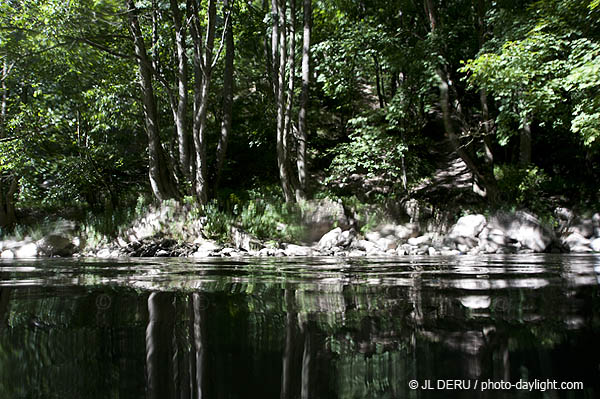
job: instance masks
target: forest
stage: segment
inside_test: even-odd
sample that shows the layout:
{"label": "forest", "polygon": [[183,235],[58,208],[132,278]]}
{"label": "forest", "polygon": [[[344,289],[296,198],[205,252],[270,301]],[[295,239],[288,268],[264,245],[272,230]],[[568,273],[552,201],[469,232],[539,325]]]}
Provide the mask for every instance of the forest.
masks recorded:
{"label": "forest", "polygon": [[[105,233],[114,230],[144,204],[170,201],[187,206],[210,222],[225,224],[237,217],[247,221],[245,228],[250,231],[254,220],[271,212],[274,223],[282,221],[308,200],[328,198],[359,208],[414,200],[435,208],[524,210],[550,215],[558,205],[583,210],[597,208],[600,191],[600,5],[598,0],[446,0],[1,0],[0,15],[0,236],[55,217],[102,225]],[[464,167],[467,189],[459,192],[441,183],[435,188],[436,176],[455,165]]]}

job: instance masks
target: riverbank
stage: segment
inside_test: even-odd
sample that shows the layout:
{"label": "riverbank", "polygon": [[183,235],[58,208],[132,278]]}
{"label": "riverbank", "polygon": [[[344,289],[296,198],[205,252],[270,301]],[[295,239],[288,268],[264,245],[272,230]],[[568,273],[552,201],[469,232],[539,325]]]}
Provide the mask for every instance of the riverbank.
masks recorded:
{"label": "riverbank", "polygon": [[[6,239],[0,242],[0,257],[4,259],[60,256],[113,258],[122,257],[191,257],[196,258],[217,257],[268,256],[337,256],[342,257],[381,256],[537,253],[577,253],[600,252],[600,214],[578,215],[566,208],[556,208],[551,221],[543,221],[535,214],[525,211],[510,212],[498,211],[486,215],[475,213],[459,217],[451,212],[424,208],[414,201],[408,201],[397,208],[395,216],[381,212],[374,208],[353,209],[331,199],[304,203],[291,223],[287,224],[271,220],[275,225],[258,230],[253,225],[246,229],[233,219],[226,220],[216,214],[201,215],[194,209],[169,203],[149,208],[142,217],[136,219],[114,236],[99,236],[90,227],[67,221],[59,223],[42,237],[37,239],[27,236],[20,239]],[[275,237],[263,236],[270,231],[278,232]],[[254,235],[251,231],[263,232],[262,236]]]}

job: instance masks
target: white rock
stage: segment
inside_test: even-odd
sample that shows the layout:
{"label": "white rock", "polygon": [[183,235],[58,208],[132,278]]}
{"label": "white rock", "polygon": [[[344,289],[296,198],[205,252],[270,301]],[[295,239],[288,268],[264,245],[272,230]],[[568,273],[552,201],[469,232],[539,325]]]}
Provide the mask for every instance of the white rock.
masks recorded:
{"label": "white rock", "polygon": [[408,244],[416,246],[425,245],[430,245],[431,243],[431,237],[424,235],[417,237],[412,237],[407,240]]}
{"label": "white rock", "polygon": [[595,252],[600,252],[600,238],[595,238],[597,239],[592,240],[590,244],[591,249]]}
{"label": "white rock", "polygon": [[450,232],[449,236],[450,238],[457,237],[469,237],[473,238],[477,237],[486,225],[486,219],[484,215],[478,214],[473,215],[469,215],[461,217],[453,227]]}
{"label": "white rock", "polygon": [[428,253],[430,256],[437,255],[437,250],[433,247],[429,247],[428,249]]}
{"label": "white rock", "polygon": [[110,249],[106,248],[103,248],[96,253],[96,257],[103,258],[109,258],[111,257],[111,253]]}
{"label": "white rock", "polygon": [[328,232],[322,236],[317,245],[320,249],[329,249],[337,246],[339,242],[345,240],[342,236],[342,228],[338,227]]}
{"label": "white rock", "polygon": [[38,248],[36,244],[34,243],[28,243],[15,250],[15,257],[18,258],[32,258],[37,257],[38,253]]}
{"label": "white rock", "polygon": [[580,252],[592,252],[591,244],[590,240],[578,233],[573,233],[562,239],[562,243],[568,247],[571,252],[579,253]]}
{"label": "white rock", "polygon": [[7,250],[2,251],[0,255],[0,258],[5,259],[12,259],[16,256],[15,255],[11,250],[7,249]]}
{"label": "white rock", "polygon": [[285,247],[284,253],[288,256],[308,256],[312,255],[312,250],[310,247],[297,245],[293,244],[287,244]]}
{"label": "white rock", "polygon": [[459,299],[462,305],[468,308],[473,309],[483,309],[488,308],[491,304],[491,299],[489,296],[481,295],[471,295],[465,296]]}

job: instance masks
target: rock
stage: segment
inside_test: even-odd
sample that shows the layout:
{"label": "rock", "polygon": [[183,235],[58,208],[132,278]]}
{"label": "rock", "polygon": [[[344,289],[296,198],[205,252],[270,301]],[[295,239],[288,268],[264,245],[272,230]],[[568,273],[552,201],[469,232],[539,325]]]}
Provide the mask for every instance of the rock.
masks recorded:
{"label": "rock", "polygon": [[111,257],[111,253],[110,249],[106,248],[102,248],[96,253],[96,257],[103,258],[107,258]]}
{"label": "rock", "polygon": [[303,207],[305,209],[302,216],[303,222],[306,226],[307,234],[306,240],[310,242],[314,242],[336,226],[341,229],[346,230],[350,228],[350,222],[347,217],[341,202],[336,202],[325,199],[326,200],[307,201]]}
{"label": "rock", "polygon": [[468,245],[464,244],[457,244],[457,248],[460,253],[466,253],[468,252],[470,247]]}
{"label": "rock", "polygon": [[245,251],[251,251],[249,250],[259,249],[261,246],[260,242],[255,238],[241,229],[240,229],[232,225],[231,230],[231,235],[234,247],[238,249],[241,249]]}
{"label": "rock", "polygon": [[347,239],[342,236],[342,230],[339,226],[323,235],[317,244],[318,248],[325,249],[330,249],[334,247],[339,245],[339,243],[343,242]]}
{"label": "rock", "polygon": [[38,248],[36,244],[34,243],[28,243],[18,247],[15,251],[14,249],[14,254],[16,258],[33,258],[38,256]]}
{"label": "rock", "polygon": [[571,221],[574,217],[574,213],[570,210],[567,208],[561,207],[554,209],[554,216],[558,219],[566,221]]}
{"label": "rock", "polygon": [[171,254],[167,251],[163,249],[161,249],[157,251],[154,256],[159,257],[169,257]]}
{"label": "rock", "polygon": [[595,238],[595,239],[591,241],[590,245],[591,249],[595,252],[600,252],[600,238]]}
{"label": "rock", "polygon": [[593,237],[595,233],[594,225],[592,219],[586,219],[582,220],[577,220],[567,227],[566,233],[576,233],[588,239]]}
{"label": "rock", "polygon": [[351,251],[347,253],[347,256],[350,257],[359,257],[366,256],[367,254],[366,252],[358,249],[352,249]]}
{"label": "rock", "polygon": [[484,309],[488,308],[491,304],[491,297],[484,295],[470,295],[468,296],[464,296],[459,299],[462,305],[467,308],[474,309]]}
{"label": "rock", "polygon": [[436,255],[438,254],[437,250],[433,247],[429,247],[428,250],[428,254],[431,256]]}
{"label": "rock", "polygon": [[477,237],[482,231],[486,225],[486,217],[480,214],[470,215],[461,217],[453,227],[448,235],[448,238],[457,244],[467,245],[470,248],[477,246],[479,241]]}
{"label": "rock", "polygon": [[73,243],[71,238],[63,235],[57,234],[51,234],[37,241],[37,245],[39,254],[45,256],[71,256],[75,252],[77,248]]}
{"label": "rock", "polygon": [[592,252],[591,244],[590,240],[578,233],[573,233],[564,238],[560,242],[568,248],[570,252],[578,253],[583,252]]}
{"label": "rock", "polygon": [[592,217],[592,221],[594,229],[594,236],[600,238],[600,213],[595,213]]}
{"label": "rock", "polygon": [[274,248],[263,248],[259,251],[258,252],[258,256],[274,256],[276,252]]}
{"label": "rock", "polygon": [[220,252],[221,256],[231,256],[235,253],[238,252],[235,248],[227,247],[225,248],[223,248]]}
{"label": "rock", "polygon": [[2,251],[0,255],[0,258],[5,259],[12,259],[16,256],[15,255],[11,250],[7,249],[3,251]]}
{"label": "rock", "polygon": [[554,235],[551,230],[542,225],[538,218],[531,214],[521,211],[514,213],[499,212],[490,219],[488,223],[490,230],[496,229],[502,231],[507,238],[509,243],[515,242],[514,247],[525,247],[531,249],[535,252],[544,252],[554,240]]}
{"label": "rock", "polygon": [[408,244],[415,246],[426,245],[430,245],[432,241],[430,236],[424,235],[417,237],[412,237],[407,240]]}
{"label": "rock", "polygon": [[372,242],[367,240],[356,240],[351,247],[362,251],[368,252],[373,250],[376,249],[376,245]]}
{"label": "rock", "polygon": [[310,247],[297,245],[293,244],[286,244],[285,247],[284,252],[286,256],[311,256],[312,254],[312,250]]}
{"label": "rock", "polygon": [[207,250],[201,249],[199,249],[191,255],[194,258],[205,258],[211,256],[212,252]]}

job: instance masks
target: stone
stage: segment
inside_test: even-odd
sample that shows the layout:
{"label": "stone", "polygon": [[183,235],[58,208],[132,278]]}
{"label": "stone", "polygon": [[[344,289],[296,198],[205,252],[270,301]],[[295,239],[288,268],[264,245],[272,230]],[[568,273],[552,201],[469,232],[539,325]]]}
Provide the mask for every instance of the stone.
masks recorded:
{"label": "stone", "polygon": [[161,249],[157,251],[154,256],[159,257],[169,257],[170,255],[171,254],[167,251],[163,249]]}
{"label": "stone", "polygon": [[357,240],[353,243],[352,247],[356,249],[368,252],[375,249],[376,247],[375,243],[372,242],[367,240]]}
{"label": "stone", "polygon": [[39,254],[43,256],[71,256],[75,252],[77,248],[73,243],[71,238],[60,234],[51,234],[37,241],[37,245]]}
{"label": "stone", "polygon": [[233,243],[235,248],[240,249],[247,251],[251,250],[251,243],[254,239],[249,234],[242,230],[234,226],[232,226],[230,230]]}
{"label": "stone", "polygon": [[318,200],[308,201],[301,206],[304,207],[302,219],[306,227],[307,235],[306,240],[309,242],[314,242],[331,230],[334,226],[346,230],[350,228],[350,222],[345,213],[344,207],[341,202],[336,202],[326,199],[322,200]]}
{"label": "stone", "polygon": [[600,238],[600,213],[595,213],[592,217],[592,221],[594,229],[594,236]]}
{"label": "stone", "polygon": [[578,220],[572,224],[567,228],[567,233],[577,233],[586,238],[590,238],[594,237],[595,232],[594,225],[592,219],[586,219],[582,220]]}
{"label": "stone", "polygon": [[565,238],[561,240],[562,244],[568,248],[570,252],[577,253],[588,252],[592,252],[591,244],[590,240],[586,238],[582,235],[578,233],[571,233]]}
{"label": "stone", "polygon": [[514,213],[499,212],[489,220],[488,225],[491,230],[496,229],[502,231],[507,238],[509,245],[515,247],[525,247],[537,252],[544,252],[554,240],[554,235],[552,231],[541,223],[539,219],[531,214],[523,211],[519,211]]}
{"label": "stone", "polygon": [[590,245],[591,249],[595,252],[600,252],[600,238],[595,238],[595,239],[591,241]]}
{"label": "stone", "polygon": [[431,256],[436,255],[438,254],[437,250],[433,247],[429,247],[428,250],[428,254]]}
{"label": "stone", "polygon": [[194,258],[205,258],[210,256],[211,255],[211,251],[206,250],[202,249],[199,249],[191,255]]}
{"label": "stone", "polygon": [[571,221],[574,217],[574,213],[570,210],[567,208],[561,207],[559,207],[554,210],[554,216],[558,219],[566,221]]}
{"label": "stone", "polygon": [[312,254],[312,250],[310,247],[297,245],[293,244],[286,244],[285,247],[284,252],[286,256],[311,256]]}
{"label": "stone", "polygon": [[467,215],[459,218],[456,224],[452,228],[450,235],[451,236],[477,237],[486,225],[486,219],[484,215],[478,214],[473,215]]}
{"label": "stone", "polygon": [[336,246],[341,242],[345,241],[345,239],[342,235],[342,230],[339,226],[323,235],[319,241],[317,246],[322,249],[330,249]]}
{"label": "stone", "polygon": [[415,246],[426,245],[430,245],[432,241],[431,242],[431,237],[430,237],[426,235],[421,235],[423,236],[416,237],[412,237],[407,240],[408,244]]}
{"label": "stone", "polygon": [[111,250],[108,248],[102,248],[96,253],[96,257],[103,258],[107,258],[111,257]]}
{"label": "stone", "polygon": [[15,255],[12,251],[12,250],[7,249],[3,251],[2,251],[0,255],[0,258],[5,259],[12,259],[16,256]]}
{"label": "stone", "polygon": [[16,258],[33,258],[38,256],[38,248],[36,244],[34,243],[27,243],[17,248],[14,252]]}
{"label": "stone", "polygon": [[238,251],[234,248],[228,247],[224,247],[220,252],[221,256],[231,256],[232,254],[233,253]]}

